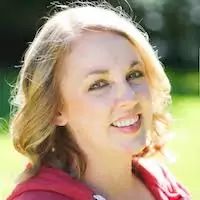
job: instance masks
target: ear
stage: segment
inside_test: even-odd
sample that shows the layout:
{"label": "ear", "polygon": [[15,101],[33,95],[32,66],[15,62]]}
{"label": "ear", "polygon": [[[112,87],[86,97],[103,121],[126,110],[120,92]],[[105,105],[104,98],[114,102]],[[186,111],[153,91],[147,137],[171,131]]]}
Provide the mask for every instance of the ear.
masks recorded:
{"label": "ear", "polygon": [[65,126],[67,123],[67,118],[64,113],[60,112],[57,112],[55,118],[54,116],[53,124],[59,126]]}

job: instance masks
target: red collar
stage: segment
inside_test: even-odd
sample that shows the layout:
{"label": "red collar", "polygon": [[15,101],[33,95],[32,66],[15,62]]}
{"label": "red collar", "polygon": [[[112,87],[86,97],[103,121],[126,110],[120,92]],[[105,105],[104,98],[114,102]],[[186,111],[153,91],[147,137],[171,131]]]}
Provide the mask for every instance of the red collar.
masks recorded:
{"label": "red collar", "polygon": [[[54,168],[46,167],[42,167],[37,176],[33,177],[26,181],[22,183],[17,185],[13,192],[7,200],[14,200],[15,197],[19,196],[23,193],[29,191],[42,191],[55,192],[64,195],[70,199],[77,200],[89,200],[96,199],[101,200],[101,196],[95,195],[94,192],[83,183],[73,178],[69,175],[61,170]],[[157,162],[151,160],[143,159],[133,159],[133,166],[134,168],[133,173],[141,179],[148,189],[149,189],[156,200],[191,200],[190,196],[185,188],[178,183],[176,181],[166,168],[162,166]]]}

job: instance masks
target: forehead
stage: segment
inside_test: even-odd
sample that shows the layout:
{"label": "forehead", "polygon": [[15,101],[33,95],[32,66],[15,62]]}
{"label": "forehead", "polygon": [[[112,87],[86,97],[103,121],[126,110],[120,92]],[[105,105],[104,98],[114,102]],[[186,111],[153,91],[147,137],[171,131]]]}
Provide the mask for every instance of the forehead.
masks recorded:
{"label": "forehead", "polygon": [[85,32],[74,41],[71,46],[71,50],[70,54],[66,55],[64,59],[64,68],[70,73],[82,70],[80,71],[83,73],[87,73],[95,68],[101,69],[107,67],[108,70],[113,69],[117,67],[127,67],[134,61],[142,61],[134,46],[128,39],[123,36],[116,33],[103,31],[93,31],[89,31]]}

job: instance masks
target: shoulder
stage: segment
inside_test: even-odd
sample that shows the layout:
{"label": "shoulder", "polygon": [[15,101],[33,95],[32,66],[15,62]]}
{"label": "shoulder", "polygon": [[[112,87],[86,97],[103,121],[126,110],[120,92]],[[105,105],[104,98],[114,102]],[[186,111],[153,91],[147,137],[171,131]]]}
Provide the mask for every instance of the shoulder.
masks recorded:
{"label": "shoulder", "polygon": [[20,195],[15,197],[13,200],[39,200],[37,199],[47,200],[51,199],[52,200],[70,200],[72,199],[68,198],[65,196],[61,194],[53,192],[41,191],[28,191],[26,192],[25,192]]}
{"label": "shoulder", "polygon": [[8,196],[7,200],[33,200],[40,199],[44,200],[48,199],[55,200],[62,200],[79,199],[83,200],[84,199],[91,199],[92,194],[93,196],[93,191],[81,182],[78,180],[70,176],[70,175],[63,171],[58,169],[46,167],[42,167],[38,174],[35,176],[29,179],[28,180],[16,185],[16,186],[9,197]]}
{"label": "shoulder", "polygon": [[189,193],[185,187],[176,180],[175,176],[169,171],[167,167],[159,162],[160,161],[149,159],[140,159],[136,161],[134,161],[136,174],[137,173],[144,183],[154,195],[155,196],[162,199],[161,197],[164,196],[170,199],[170,198],[174,197],[174,200],[179,199],[189,200],[192,198],[191,197]]}

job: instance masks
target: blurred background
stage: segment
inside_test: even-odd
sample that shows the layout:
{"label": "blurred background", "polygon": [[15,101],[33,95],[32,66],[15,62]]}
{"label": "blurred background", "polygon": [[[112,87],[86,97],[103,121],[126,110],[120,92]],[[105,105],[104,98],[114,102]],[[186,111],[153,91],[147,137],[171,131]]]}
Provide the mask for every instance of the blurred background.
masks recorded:
{"label": "blurred background", "polygon": [[[166,162],[169,167],[177,177],[191,192],[194,200],[200,200],[200,175],[199,171],[200,167],[200,163],[198,154],[200,151],[200,131],[200,88],[199,75],[200,45],[200,0],[194,0],[108,0],[114,6],[121,6],[136,22],[140,24],[149,35],[151,44],[157,49],[160,59],[164,66],[172,85],[172,91],[173,103],[170,109],[174,117],[174,124],[171,129],[175,133],[173,140],[169,142],[168,147],[176,158],[176,163]],[[26,162],[23,158],[14,151],[9,137],[8,126],[10,108],[9,103],[10,91],[16,80],[24,53],[30,43],[33,39],[38,28],[42,25],[44,21],[43,17],[52,14],[52,10],[51,1],[43,0],[1,0],[0,7],[1,10],[0,15],[0,75],[0,157],[1,161],[0,168],[0,200],[5,198],[13,186],[14,179],[23,167]],[[66,0],[58,2],[66,4]]]}

